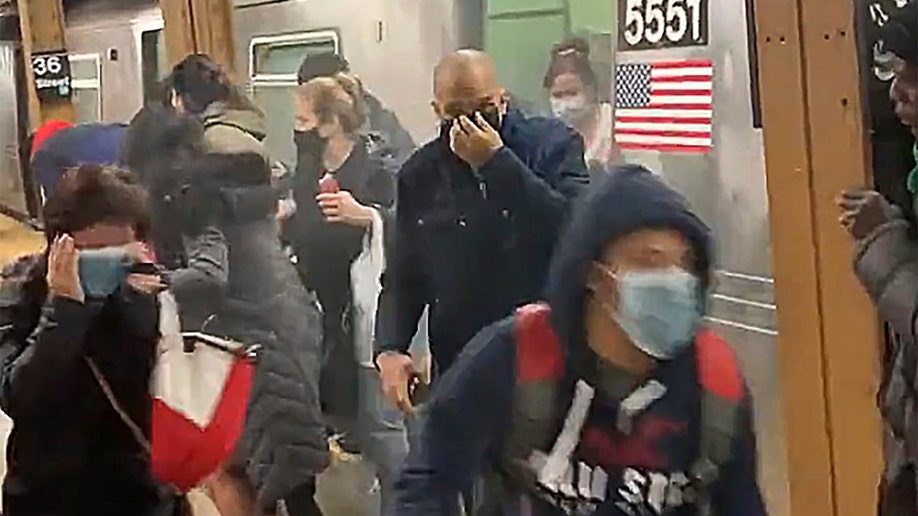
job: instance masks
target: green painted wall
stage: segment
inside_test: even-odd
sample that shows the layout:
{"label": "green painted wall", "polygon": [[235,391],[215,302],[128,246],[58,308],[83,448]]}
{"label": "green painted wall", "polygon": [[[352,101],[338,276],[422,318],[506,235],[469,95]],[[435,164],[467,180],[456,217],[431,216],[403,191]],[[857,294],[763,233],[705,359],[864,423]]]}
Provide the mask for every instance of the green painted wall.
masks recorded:
{"label": "green painted wall", "polygon": [[616,0],[571,0],[569,3],[569,12],[571,24],[571,29],[574,34],[591,33],[611,33],[615,23],[615,18],[617,13],[616,4]]}
{"label": "green painted wall", "polygon": [[589,41],[593,50],[591,54],[603,90],[606,90],[612,62],[612,46],[614,39],[611,35],[615,26],[616,0],[487,0],[485,15],[485,48],[494,59],[497,66],[500,79],[522,107],[542,111],[547,107],[542,81],[549,59],[549,54],[553,44],[571,34],[582,36]]}
{"label": "green painted wall", "polygon": [[485,33],[486,49],[495,61],[500,81],[511,93],[524,109],[540,111],[544,106],[542,79],[548,64],[551,45],[565,34],[565,20],[562,14],[515,18],[495,19],[489,20]]}
{"label": "green painted wall", "polygon": [[491,16],[499,14],[512,13],[518,13],[526,11],[532,11],[550,9],[563,9],[566,2],[565,0],[487,0],[487,14]]}

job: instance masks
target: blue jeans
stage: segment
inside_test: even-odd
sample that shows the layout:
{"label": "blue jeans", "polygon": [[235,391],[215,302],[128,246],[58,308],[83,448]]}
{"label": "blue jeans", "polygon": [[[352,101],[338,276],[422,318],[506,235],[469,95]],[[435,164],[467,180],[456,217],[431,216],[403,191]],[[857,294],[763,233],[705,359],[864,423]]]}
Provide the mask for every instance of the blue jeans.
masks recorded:
{"label": "blue jeans", "polygon": [[[413,442],[419,426],[412,423],[406,423],[403,413],[383,396],[379,376],[374,364],[361,361],[358,365],[359,404],[358,413],[358,429],[362,454],[375,466],[380,483],[382,506],[386,508],[392,484],[398,476],[409,452],[409,442]],[[409,349],[413,356],[429,355],[429,344],[427,338],[427,314],[425,313],[419,324],[419,329]]]}

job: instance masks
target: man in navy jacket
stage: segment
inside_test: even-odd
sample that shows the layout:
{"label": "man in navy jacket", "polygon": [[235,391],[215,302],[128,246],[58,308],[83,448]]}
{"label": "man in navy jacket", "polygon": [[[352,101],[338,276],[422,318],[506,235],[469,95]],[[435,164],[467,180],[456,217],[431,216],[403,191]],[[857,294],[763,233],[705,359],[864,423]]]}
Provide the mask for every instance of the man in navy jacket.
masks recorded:
{"label": "man in navy jacket", "polygon": [[[421,437],[413,446],[396,489],[393,516],[449,516],[459,493],[469,488],[479,472],[493,468],[505,480],[499,508],[487,514],[545,516],[569,514],[615,516],[685,516],[703,514],[726,516],[764,516],[766,512],[756,481],[756,448],[752,422],[752,403],[733,355],[724,342],[701,327],[705,292],[711,272],[711,244],[708,228],[687,208],[684,200],[641,166],[622,167],[596,187],[574,214],[561,239],[549,274],[546,305],[531,305],[481,331],[469,344],[435,389]],[[707,405],[710,384],[720,392],[731,392],[728,404]],[[727,428],[719,453],[709,454],[711,430]],[[523,314],[545,314],[533,332],[523,322]],[[706,355],[701,347],[717,351]]]}
{"label": "man in navy jacket", "polygon": [[380,354],[377,360],[386,396],[404,410],[410,408],[408,385],[411,375],[411,359],[406,353],[425,307],[430,311],[429,338],[436,371],[445,372],[467,341],[481,329],[511,313],[515,307],[536,299],[541,292],[556,237],[567,215],[570,202],[587,186],[588,177],[584,161],[582,138],[558,121],[538,117],[528,118],[511,106],[506,91],[498,85],[493,64],[487,55],[477,51],[462,50],[446,56],[434,70],[434,108],[441,123],[440,136],[416,151],[403,167],[398,177],[395,246],[384,282],[380,313]]}

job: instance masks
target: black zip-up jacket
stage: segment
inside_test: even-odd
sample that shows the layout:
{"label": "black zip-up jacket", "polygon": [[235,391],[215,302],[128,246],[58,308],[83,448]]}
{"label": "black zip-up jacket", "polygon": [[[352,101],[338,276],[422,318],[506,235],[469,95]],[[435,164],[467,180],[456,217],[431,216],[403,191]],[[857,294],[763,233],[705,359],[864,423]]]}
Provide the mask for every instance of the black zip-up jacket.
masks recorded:
{"label": "black zip-up jacket", "polygon": [[398,175],[395,241],[384,280],[379,319],[382,350],[406,352],[425,308],[430,307],[429,341],[437,368],[442,373],[472,336],[484,327],[510,314],[514,308],[540,297],[555,241],[572,201],[589,185],[583,154],[585,149],[581,137],[557,120],[526,116],[512,108],[504,119],[500,133],[505,146],[477,172],[456,157],[441,138],[428,143],[409,158]]}
{"label": "black zip-up jacket", "polygon": [[29,255],[5,268],[0,279],[0,407],[13,419],[13,428],[7,444],[7,473],[3,483],[3,514],[13,516],[59,516],[101,514],[149,515],[159,506],[159,493],[150,473],[150,463],[140,444],[106,398],[84,358],[89,357],[96,363],[126,414],[150,436],[152,402],[149,385],[159,333],[159,308],[155,297],[124,289],[105,301],[78,302],[62,298],[47,298],[44,258]]}

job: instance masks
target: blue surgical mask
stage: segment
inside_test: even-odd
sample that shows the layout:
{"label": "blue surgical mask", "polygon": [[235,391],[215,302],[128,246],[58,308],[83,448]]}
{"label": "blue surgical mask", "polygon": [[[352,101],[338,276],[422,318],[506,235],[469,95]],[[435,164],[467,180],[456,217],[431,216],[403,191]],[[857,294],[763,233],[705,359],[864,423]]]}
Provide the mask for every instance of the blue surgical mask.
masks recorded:
{"label": "blue surgical mask", "polygon": [[582,94],[576,96],[564,98],[551,98],[550,101],[552,111],[555,116],[569,125],[576,125],[588,118],[592,113],[593,106],[591,106],[586,97]]}
{"label": "blue surgical mask", "polygon": [[645,271],[630,271],[617,274],[618,307],[611,315],[637,348],[651,357],[661,360],[672,359],[693,342],[696,329],[702,317],[700,281],[696,276],[678,267],[663,270]]}
{"label": "blue surgical mask", "polygon": [[130,270],[132,261],[129,254],[125,248],[121,246],[95,249],[85,249],[79,251],[79,273],[80,283],[84,293],[89,298],[106,298],[116,291]]}

